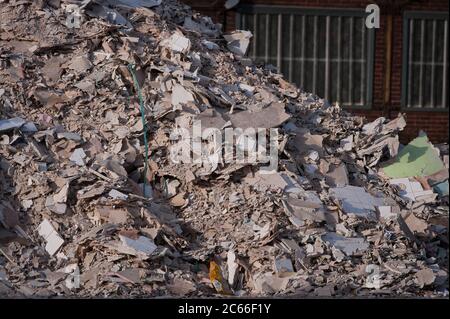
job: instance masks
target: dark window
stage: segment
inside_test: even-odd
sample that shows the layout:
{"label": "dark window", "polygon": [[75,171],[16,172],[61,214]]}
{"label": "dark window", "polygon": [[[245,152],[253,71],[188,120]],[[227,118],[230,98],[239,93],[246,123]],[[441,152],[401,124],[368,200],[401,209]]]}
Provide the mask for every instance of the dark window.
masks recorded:
{"label": "dark window", "polygon": [[237,18],[238,28],[252,31],[253,35],[248,54],[252,58],[256,61],[262,61],[276,66],[284,76],[307,92],[311,92],[332,102],[338,102],[341,106],[360,107],[370,107],[373,70],[374,29],[366,29],[365,24],[365,14],[364,10],[318,9],[309,9],[282,7],[254,6],[244,6],[239,9],[239,13]]}
{"label": "dark window", "polygon": [[408,108],[433,109],[439,110],[448,109],[448,84],[447,80],[448,68],[448,14],[415,12],[405,12],[404,17],[404,30],[403,79],[402,83],[403,87],[402,101],[404,107]]}

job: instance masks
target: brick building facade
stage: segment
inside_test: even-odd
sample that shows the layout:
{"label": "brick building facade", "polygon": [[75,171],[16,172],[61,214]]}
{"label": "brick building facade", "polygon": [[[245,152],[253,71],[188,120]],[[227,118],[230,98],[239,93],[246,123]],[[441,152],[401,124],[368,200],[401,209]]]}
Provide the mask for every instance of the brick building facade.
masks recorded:
{"label": "brick building facade", "polygon": [[[367,108],[351,108],[354,113],[364,115],[370,120],[380,116],[395,118],[399,112],[405,113],[408,124],[401,136],[402,142],[406,142],[415,137],[423,129],[434,143],[448,142],[448,97],[443,98],[443,107],[417,109],[406,108],[402,99],[402,92],[406,79],[404,75],[405,61],[404,43],[405,13],[409,12],[438,13],[447,15],[444,26],[448,30],[448,0],[381,1],[373,0],[369,1],[357,0],[241,0],[237,6],[229,10],[225,10],[224,0],[184,0],[184,2],[203,14],[211,16],[215,22],[222,23],[227,31],[239,28],[237,16],[242,6],[250,7],[267,6],[275,9],[285,7],[299,10],[312,8],[329,10],[338,9],[357,9],[364,10],[368,4],[376,3],[381,8],[380,27],[375,32],[371,87],[371,105]],[[443,85],[444,95],[448,96],[448,83],[435,75],[435,85]],[[447,41],[445,41],[443,68],[445,78],[448,59]],[[424,32],[422,27],[422,41],[424,41]],[[448,38],[448,31],[444,31],[446,36]],[[436,27],[434,25],[433,36],[435,33]],[[433,44],[434,53],[436,44]]]}

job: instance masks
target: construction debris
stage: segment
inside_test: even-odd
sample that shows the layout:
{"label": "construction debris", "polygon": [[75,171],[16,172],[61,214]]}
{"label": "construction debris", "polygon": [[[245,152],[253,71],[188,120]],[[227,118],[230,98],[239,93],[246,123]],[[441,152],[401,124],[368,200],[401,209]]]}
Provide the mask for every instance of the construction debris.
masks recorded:
{"label": "construction debris", "polygon": [[439,157],[438,151],[434,149],[432,144],[428,140],[426,134],[422,132],[419,136],[402,149],[396,158],[394,162],[388,165],[384,166],[382,171],[391,178],[399,178],[415,176],[426,176],[431,175],[445,168],[443,162]]}
{"label": "construction debris", "polygon": [[42,223],[39,226],[38,231],[39,235],[43,237],[46,242],[45,250],[52,256],[55,254],[64,243],[64,241],[51,224],[48,219],[44,219]]}
{"label": "construction debris", "polygon": [[[220,26],[174,0],[97,1],[1,1],[0,20],[0,295],[38,297],[199,296],[370,296],[374,295],[448,297],[448,145],[432,145],[423,134],[402,149],[398,135],[407,122],[401,114],[391,121],[380,117],[371,123],[289,83],[271,67],[254,65],[245,55],[252,37],[249,30],[223,34]],[[370,281],[368,269],[377,269],[377,282]],[[226,8],[232,8],[239,1],[227,1]],[[69,279],[77,272],[79,280]]]}

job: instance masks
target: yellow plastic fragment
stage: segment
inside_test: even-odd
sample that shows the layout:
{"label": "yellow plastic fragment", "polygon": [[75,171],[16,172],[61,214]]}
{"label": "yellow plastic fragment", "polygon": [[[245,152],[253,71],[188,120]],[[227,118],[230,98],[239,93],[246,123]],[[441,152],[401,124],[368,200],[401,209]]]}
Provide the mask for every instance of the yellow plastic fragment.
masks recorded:
{"label": "yellow plastic fragment", "polygon": [[217,292],[221,293],[225,293],[223,278],[220,267],[216,262],[212,261],[210,263],[209,276],[210,280]]}

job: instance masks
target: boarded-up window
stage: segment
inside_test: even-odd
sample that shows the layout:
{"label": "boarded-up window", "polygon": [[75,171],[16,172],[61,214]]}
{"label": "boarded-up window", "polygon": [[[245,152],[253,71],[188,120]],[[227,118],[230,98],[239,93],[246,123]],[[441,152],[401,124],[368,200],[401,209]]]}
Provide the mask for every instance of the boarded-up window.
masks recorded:
{"label": "boarded-up window", "polygon": [[403,87],[403,106],[407,108],[434,109],[448,109],[448,14],[415,12],[405,12],[404,17],[404,32],[403,79],[402,83]]}
{"label": "boarded-up window", "polygon": [[370,107],[371,101],[373,70],[374,30],[365,27],[365,12],[361,10],[351,10],[307,9],[291,7],[242,6],[237,17],[238,28],[252,31],[253,35],[248,55],[255,60],[265,62],[276,66],[283,75],[306,91],[314,93],[332,102],[338,102],[341,106],[362,107]]}

